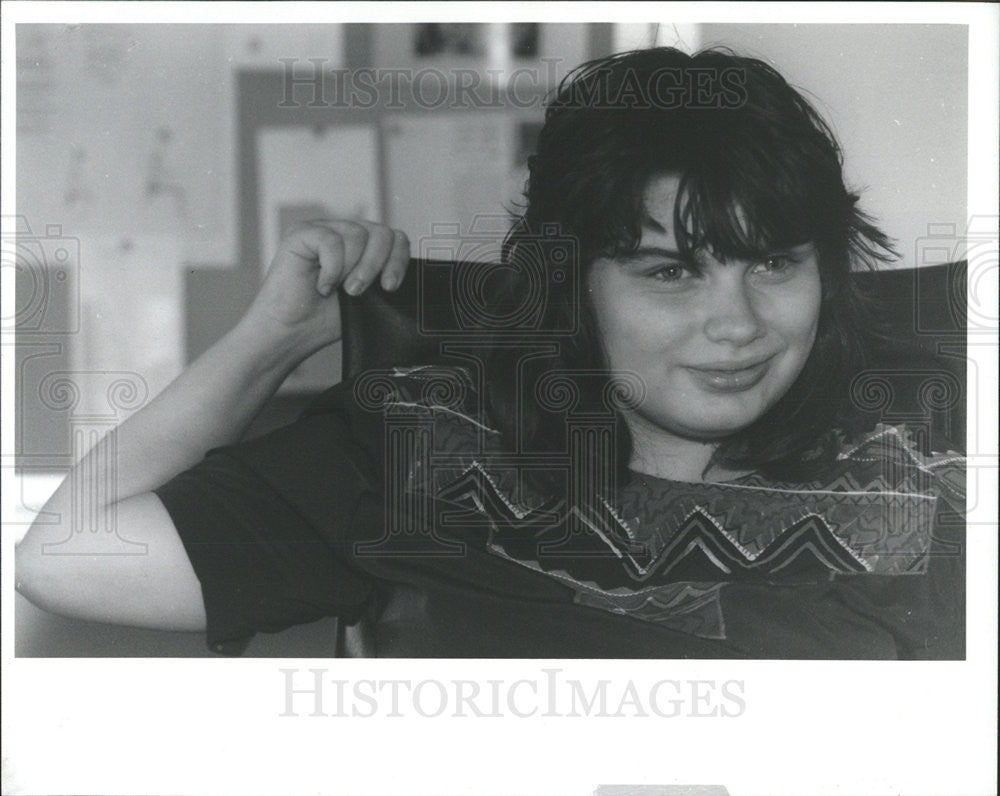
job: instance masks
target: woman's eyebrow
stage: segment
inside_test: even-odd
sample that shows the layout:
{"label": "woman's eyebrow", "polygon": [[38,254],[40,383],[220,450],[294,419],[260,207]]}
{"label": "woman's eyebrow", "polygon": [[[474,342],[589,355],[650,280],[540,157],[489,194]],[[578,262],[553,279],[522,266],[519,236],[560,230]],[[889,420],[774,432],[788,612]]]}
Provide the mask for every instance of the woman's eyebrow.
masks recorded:
{"label": "woman's eyebrow", "polygon": [[624,255],[622,259],[629,262],[642,259],[657,257],[666,259],[679,260],[683,259],[683,255],[677,251],[663,247],[649,246],[640,246],[635,252]]}

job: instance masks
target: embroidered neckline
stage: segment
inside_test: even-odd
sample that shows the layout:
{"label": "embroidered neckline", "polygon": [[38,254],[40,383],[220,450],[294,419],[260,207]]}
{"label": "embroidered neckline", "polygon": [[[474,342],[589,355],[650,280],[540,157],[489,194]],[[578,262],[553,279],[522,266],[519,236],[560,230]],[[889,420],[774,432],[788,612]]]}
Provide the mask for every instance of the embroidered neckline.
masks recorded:
{"label": "embroidered neckline", "polygon": [[[425,491],[441,502],[468,509],[487,521],[450,527],[459,539],[572,588],[579,603],[706,637],[725,637],[718,595],[726,585],[740,580],[761,583],[821,583],[833,578],[878,575],[916,576],[926,570],[938,494],[961,498],[961,479],[949,475],[960,470],[961,456],[922,456],[905,427],[883,427],[847,444],[822,477],[799,483],[773,481],[755,472],[716,482],[682,482],[635,471],[615,496],[594,494],[592,506],[573,506],[531,490],[500,448],[499,433],[475,413],[424,398],[423,392],[406,387],[392,404],[400,410],[421,412],[433,421],[423,466],[414,461],[408,488]],[[431,369],[393,374],[411,385],[428,382],[436,373]]]}

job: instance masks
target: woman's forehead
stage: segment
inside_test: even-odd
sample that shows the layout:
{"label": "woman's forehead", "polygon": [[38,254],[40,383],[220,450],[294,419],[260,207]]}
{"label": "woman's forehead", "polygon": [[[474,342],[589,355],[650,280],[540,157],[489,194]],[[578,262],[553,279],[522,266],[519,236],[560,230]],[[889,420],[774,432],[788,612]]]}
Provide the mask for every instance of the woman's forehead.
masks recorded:
{"label": "woman's forehead", "polygon": [[[643,193],[644,215],[642,221],[642,245],[657,245],[668,243],[672,246],[677,243],[677,234],[674,219],[674,210],[681,187],[681,177],[677,174],[660,174],[650,178]],[[739,235],[745,240],[751,237],[749,233],[750,221],[744,207],[736,206],[726,220],[735,223]],[[712,239],[712,231],[707,229],[709,241]]]}
{"label": "woman's forehead", "polygon": [[651,177],[646,186],[643,197],[646,210],[650,218],[658,223],[666,229],[672,229],[674,208],[681,182],[680,176],[673,174],[664,174]]}
{"label": "woman's forehead", "polygon": [[642,223],[642,242],[663,241],[674,243],[676,239],[674,224],[674,210],[680,185],[680,176],[672,174],[652,176],[646,187],[643,197],[645,213]]}

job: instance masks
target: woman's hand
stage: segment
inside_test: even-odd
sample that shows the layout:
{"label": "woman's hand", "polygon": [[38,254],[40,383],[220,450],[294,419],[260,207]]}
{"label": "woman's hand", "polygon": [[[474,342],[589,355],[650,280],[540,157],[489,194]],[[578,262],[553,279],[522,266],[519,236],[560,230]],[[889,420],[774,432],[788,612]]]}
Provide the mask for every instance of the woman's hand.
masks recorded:
{"label": "woman's hand", "polygon": [[[180,630],[205,627],[201,587],[169,515],[153,490],[200,460],[207,450],[233,443],[298,362],[317,349],[341,338],[338,287],[357,295],[379,279],[384,289],[395,289],[403,279],[409,258],[409,243],[403,234],[369,222],[323,221],[301,225],[283,239],[261,291],[239,324],[193,363],[151,403],[134,414],[92,450],[59,487],[17,549],[17,586],[31,601],[55,613],[103,621]],[[80,515],[116,533],[87,534],[90,555],[74,564],[72,556],[44,555],[45,545],[62,544],[77,534]],[[118,538],[146,545],[145,555],[115,555]],[[101,488],[78,490],[77,484],[105,485]],[[97,548],[106,543],[108,555]]]}
{"label": "woman's hand", "polygon": [[342,285],[349,294],[357,296],[377,280],[385,290],[395,290],[403,280],[410,256],[410,244],[404,233],[380,224],[364,221],[320,220],[298,225],[283,238],[261,289],[242,324],[266,335],[288,336],[296,341],[296,348],[310,353],[341,338],[341,318],[337,289]]}

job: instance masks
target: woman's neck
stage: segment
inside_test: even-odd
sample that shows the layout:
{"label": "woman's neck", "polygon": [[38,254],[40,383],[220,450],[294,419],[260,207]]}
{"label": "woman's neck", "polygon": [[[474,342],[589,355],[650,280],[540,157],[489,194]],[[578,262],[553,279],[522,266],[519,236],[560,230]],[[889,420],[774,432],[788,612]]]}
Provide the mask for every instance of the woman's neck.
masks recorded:
{"label": "woman's neck", "polygon": [[664,479],[688,482],[714,482],[727,480],[744,474],[748,471],[736,471],[715,465],[708,467],[719,442],[694,440],[672,434],[639,415],[626,415],[626,422],[632,437],[632,452],[629,467],[633,471]]}

